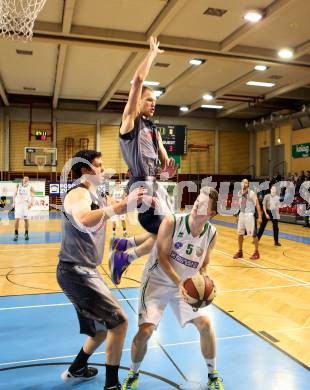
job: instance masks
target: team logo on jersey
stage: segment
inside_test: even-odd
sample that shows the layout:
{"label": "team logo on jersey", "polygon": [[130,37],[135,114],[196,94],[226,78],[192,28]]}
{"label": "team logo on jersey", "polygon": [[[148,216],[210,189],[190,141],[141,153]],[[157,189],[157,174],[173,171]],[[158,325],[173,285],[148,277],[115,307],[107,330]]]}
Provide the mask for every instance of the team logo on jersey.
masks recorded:
{"label": "team logo on jersey", "polygon": [[197,248],[196,249],[196,256],[200,257],[202,255],[203,251],[203,249],[199,247]]}
{"label": "team logo on jersey", "polygon": [[178,238],[182,238],[184,234],[183,232],[179,232],[178,237]]}
{"label": "team logo on jersey", "polygon": [[176,242],[174,245],[174,246],[176,249],[180,249],[183,245],[184,244],[180,242]]}

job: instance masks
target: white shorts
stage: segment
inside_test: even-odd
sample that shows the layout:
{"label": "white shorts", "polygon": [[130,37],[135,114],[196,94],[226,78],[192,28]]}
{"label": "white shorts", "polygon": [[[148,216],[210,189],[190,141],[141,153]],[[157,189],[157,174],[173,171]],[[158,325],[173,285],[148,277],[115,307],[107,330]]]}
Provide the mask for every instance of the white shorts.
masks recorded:
{"label": "white shorts", "polygon": [[257,234],[256,220],[253,214],[254,213],[247,213],[241,212],[239,213],[238,222],[238,235],[243,235],[247,234],[249,236],[255,237]]}
{"label": "white shorts", "polygon": [[22,203],[18,204],[15,204],[15,219],[29,219],[29,210],[28,203]]}
{"label": "white shorts", "polygon": [[116,214],[112,216],[111,219],[112,222],[116,222],[120,220],[123,221],[125,221],[125,214],[118,215]]}
{"label": "white shorts", "polygon": [[138,324],[139,326],[145,323],[153,324],[157,327],[164,311],[167,305],[170,305],[179,323],[182,327],[196,318],[206,315],[205,309],[201,309],[197,311],[193,311],[193,308],[185,302],[177,287],[170,287],[158,284],[156,281],[146,278],[146,280],[141,284],[138,314]]}

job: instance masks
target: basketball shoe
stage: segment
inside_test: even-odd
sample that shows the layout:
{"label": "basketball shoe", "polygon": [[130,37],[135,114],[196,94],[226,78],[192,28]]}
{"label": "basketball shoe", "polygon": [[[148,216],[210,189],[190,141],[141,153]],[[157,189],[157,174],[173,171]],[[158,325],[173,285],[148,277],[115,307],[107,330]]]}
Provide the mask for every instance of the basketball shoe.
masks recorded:
{"label": "basketball shoe", "polygon": [[236,259],[243,258],[243,251],[242,250],[238,250],[238,251],[233,257],[233,259]]}
{"label": "basketball shoe", "polygon": [[122,238],[112,237],[110,241],[109,250],[109,252],[112,252],[114,250],[122,251],[126,251],[128,248],[128,241],[126,238]]}
{"label": "basketball shoe", "polygon": [[132,370],[130,370],[127,377],[124,381],[122,385],[121,390],[123,390],[136,389],[138,385],[139,379],[139,373],[137,373]]}
{"label": "basketball shoe", "polygon": [[86,366],[81,369],[75,372],[76,373],[71,373],[68,369],[64,371],[61,375],[61,379],[65,382],[71,383],[73,384],[81,382],[90,380],[94,378],[98,375],[98,370],[94,367],[90,367]]}
{"label": "basketball shoe", "polygon": [[208,385],[207,390],[224,390],[224,388],[222,384],[222,378],[219,378],[218,375],[218,371],[213,371],[212,373],[208,374]]}
{"label": "basketball shoe", "polygon": [[121,251],[115,250],[114,250],[110,253],[109,258],[109,266],[112,282],[117,285],[121,282],[122,273],[123,274],[130,264],[128,260],[129,256],[127,253]]}
{"label": "basketball shoe", "polygon": [[116,384],[118,385],[115,385],[111,387],[106,387],[105,385],[104,390],[121,390],[122,388],[120,384]]}
{"label": "basketball shoe", "polygon": [[250,258],[252,260],[258,260],[260,257],[258,250],[257,252],[256,250]]}

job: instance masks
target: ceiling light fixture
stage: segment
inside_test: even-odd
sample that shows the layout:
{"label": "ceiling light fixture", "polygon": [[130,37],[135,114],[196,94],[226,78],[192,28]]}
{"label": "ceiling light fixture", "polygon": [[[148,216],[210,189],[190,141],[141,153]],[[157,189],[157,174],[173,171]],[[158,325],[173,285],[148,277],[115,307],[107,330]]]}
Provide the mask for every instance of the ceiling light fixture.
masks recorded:
{"label": "ceiling light fixture", "polygon": [[154,90],[154,91],[156,98],[158,98],[162,95],[164,94],[164,90]]}
{"label": "ceiling light fixture", "polygon": [[248,81],[246,84],[250,86],[257,86],[269,88],[273,87],[275,85],[274,83],[264,82],[252,81]]}
{"label": "ceiling light fixture", "polygon": [[208,93],[204,95],[203,94],[203,99],[207,101],[210,101],[214,99],[214,98],[213,94],[209,93]]}
{"label": "ceiling light fixture", "polygon": [[282,48],[282,49],[278,51],[278,56],[282,58],[287,59],[292,58],[294,53],[292,49],[290,48]]}
{"label": "ceiling light fixture", "polygon": [[201,105],[201,108],[206,108],[217,109],[221,109],[225,106],[221,105],[215,105],[209,104],[208,104]]}
{"label": "ceiling light fixture", "polygon": [[183,112],[188,112],[189,111],[189,107],[185,106],[182,106],[178,109]]}
{"label": "ceiling light fixture", "polygon": [[256,65],[255,68],[255,70],[260,71],[265,71],[269,68],[265,65]]}
{"label": "ceiling light fixture", "polygon": [[263,13],[261,11],[257,10],[251,10],[246,13],[243,18],[249,22],[254,23],[255,23],[261,20],[263,16]]}
{"label": "ceiling light fixture", "polygon": [[191,59],[189,62],[191,65],[198,66],[204,63],[205,61],[204,59],[200,59],[196,58],[197,59]]}

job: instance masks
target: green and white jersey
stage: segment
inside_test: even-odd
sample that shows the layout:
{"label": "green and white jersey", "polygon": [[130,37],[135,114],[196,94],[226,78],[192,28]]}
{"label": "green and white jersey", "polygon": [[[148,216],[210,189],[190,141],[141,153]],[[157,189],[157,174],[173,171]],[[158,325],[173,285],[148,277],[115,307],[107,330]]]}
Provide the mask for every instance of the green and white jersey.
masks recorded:
{"label": "green and white jersey", "polygon": [[28,183],[25,187],[22,183],[17,185],[17,191],[15,199],[15,204],[19,204],[28,203],[31,201],[31,185],[29,184]]}
{"label": "green and white jersey", "polygon": [[[169,256],[170,261],[173,268],[180,278],[183,280],[196,274],[202,266],[206,256],[208,249],[216,234],[216,228],[209,222],[206,223],[202,232],[199,236],[193,237],[190,231],[188,220],[189,218],[189,214],[187,215],[173,215],[175,222],[174,231]],[[157,245],[154,246],[148,261],[145,266],[144,274],[144,278],[149,278],[150,276],[152,280],[157,282],[166,286],[176,287],[174,283],[164,271],[159,264],[157,253]]]}
{"label": "green and white jersey", "polygon": [[125,195],[124,193],[124,189],[122,188],[115,188],[113,192],[112,197],[118,202],[119,202],[123,199]]}

